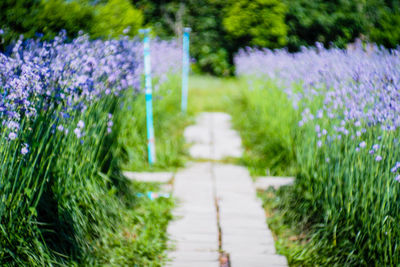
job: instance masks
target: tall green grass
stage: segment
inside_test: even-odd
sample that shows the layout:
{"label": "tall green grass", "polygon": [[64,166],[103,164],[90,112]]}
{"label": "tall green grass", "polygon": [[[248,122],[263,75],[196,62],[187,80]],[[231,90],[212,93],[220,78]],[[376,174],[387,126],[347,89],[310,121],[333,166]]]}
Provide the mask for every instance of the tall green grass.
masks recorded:
{"label": "tall green grass", "polygon": [[232,97],[232,102],[230,109],[235,127],[239,129],[245,149],[243,160],[248,167],[252,175],[295,175],[296,160],[295,149],[297,137],[297,132],[293,125],[297,123],[299,116],[284,92],[272,81],[252,79],[247,80],[242,78],[240,85],[241,85]]}
{"label": "tall green grass", "polygon": [[[137,183],[133,185],[121,173],[125,165],[138,170],[147,169],[146,128],[143,122],[145,105],[142,97],[132,90],[118,96],[105,96],[99,101],[89,106],[85,112],[71,113],[69,119],[65,120],[55,115],[62,111],[57,108],[52,110],[46,109],[33,120],[26,120],[21,127],[16,140],[7,140],[8,133],[2,126],[0,140],[0,176],[2,180],[0,184],[0,265],[6,266],[97,265],[101,264],[116,265],[120,264],[144,266],[160,266],[163,259],[162,254],[166,244],[165,226],[170,218],[169,212],[172,206],[172,200],[150,202],[136,197],[136,193],[147,189]],[[158,140],[158,168],[176,167],[182,164],[184,148],[181,133],[187,120],[179,111],[179,83],[173,78],[154,95],[155,121]],[[142,236],[127,241],[119,238],[123,227],[137,227],[125,230]],[[78,138],[74,131],[81,120],[85,122],[82,135]],[[21,149],[25,146],[20,140],[26,141],[29,145],[29,153],[25,155],[21,154]],[[107,129],[110,125],[110,114],[112,114],[112,133]],[[61,131],[55,126],[60,124],[65,128]],[[126,254],[127,259],[121,259],[122,254]],[[103,255],[109,255],[109,262]]]}
{"label": "tall green grass", "polygon": [[133,171],[144,170],[174,169],[183,166],[186,153],[183,132],[185,126],[189,123],[190,119],[188,115],[181,112],[180,107],[181,96],[180,85],[180,77],[176,75],[169,77],[169,80],[161,84],[153,93],[153,106],[156,152],[156,163],[152,166],[148,165],[147,154],[146,111],[144,106],[145,100],[143,94],[137,95],[129,95],[127,99],[122,106],[122,111],[125,115],[121,132],[120,141],[126,149],[128,157],[123,166],[124,169]]}
{"label": "tall green grass", "polygon": [[[355,126],[345,126],[351,132],[347,135],[336,133],[333,125],[340,125],[339,121],[326,118],[313,120],[301,128],[298,124],[301,112],[308,107],[313,113],[322,107],[319,100],[312,103],[303,103],[297,110],[292,108],[290,103],[281,90],[273,81],[252,81],[233,102],[237,110],[235,119],[244,139],[245,146],[251,151],[247,161],[249,167],[258,170],[268,168],[272,174],[296,174],[295,185],[277,195],[280,200],[279,206],[284,214],[285,220],[290,221],[307,234],[307,241],[302,250],[295,249],[290,256],[292,265],[313,266],[397,266],[400,262],[400,227],[398,223],[400,219],[400,204],[399,183],[394,179],[396,175],[390,171],[400,157],[398,138],[399,132],[382,131],[379,127]],[[316,124],[330,133],[318,139],[316,131]],[[368,152],[376,142],[381,146],[373,155]],[[364,127],[368,130],[359,137],[355,134]],[[367,143],[365,149],[358,146],[363,140]],[[318,140],[322,140],[322,146],[318,147]],[[381,161],[376,160],[377,155],[382,157]]]}

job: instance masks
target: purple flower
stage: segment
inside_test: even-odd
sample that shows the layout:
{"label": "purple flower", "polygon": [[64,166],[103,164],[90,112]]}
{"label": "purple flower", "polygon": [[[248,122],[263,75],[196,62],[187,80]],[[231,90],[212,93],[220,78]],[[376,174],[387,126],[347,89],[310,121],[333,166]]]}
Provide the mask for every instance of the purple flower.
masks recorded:
{"label": "purple flower", "polygon": [[65,128],[61,125],[60,124],[57,128],[58,131],[63,131],[64,129]]}
{"label": "purple flower", "polygon": [[363,142],[359,143],[359,147],[361,148],[365,148],[366,146],[366,142],[365,141],[361,141]]}
{"label": "purple flower", "polygon": [[372,149],[370,151],[369,149],[369,154],[372,154],[370,155],[374,154],[375,151]]}
{"label": "purple flower", "polygon": [[378,155],[377,157],[376,155],[375,161],[379,162],[380,161],[382,160],[382,157]]}
{"label": "purple flower", "polygon": [[18,123],[14,121],[10,121],[8,122],[7,123],[7,127],[12,130],[18,130],[19,128],[19,123]]}
{"label": "purple flower", "polygon": [[396,181],[399,182],[400,182],[400,175],[397,175],[395,178]]}
{"label": "purple flower", "polygon": [[28,146],[29,148],[28,143],[27,145],[25,142],[24,147],[22,147],[21,152],[22,155],[26,155],[29,151]]}
{"label": "purple flower", "polygon": [[378,144],[374,144],[372,148],[376,151],[379,149],[379,145]]}
{"label": "purple flower", "polygon": [[322,141],[320,140],[318,140],[317,145],[319,147],[323,146],[322,145]]}
{"label": "purple flower", "polygon": [[11,140],[15,140],[17,138],[17,134],[13,132],[10,132],[8,136],[9,139]]}
{"label": "purple flower", "polygon": [[83,127],[84,129],[85,123],[81,120],[80,120],[77,125],[77,127],[82,129]]}
{"label": "purple flower", "polygon": [[76,128],[75,127],[74,132],[77,137],[77,138],[81,138],[82,135],[81,132],[80,128]]}

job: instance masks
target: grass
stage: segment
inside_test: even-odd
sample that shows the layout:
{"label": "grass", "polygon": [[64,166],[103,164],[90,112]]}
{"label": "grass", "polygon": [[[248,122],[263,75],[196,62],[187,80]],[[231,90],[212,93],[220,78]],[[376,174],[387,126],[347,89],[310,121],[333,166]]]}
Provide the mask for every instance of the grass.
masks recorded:
{"label": "grass", "polygon": [[148,165],[147,143],[145,99],[143,94],[137,95],[131,95],[132,100],[124,103],[123,110],[125,115],[123,123],[124,124],[121,136],[121,142],[127,150],[128,156],[123,168],[130,171],[143,171],[174,170],[183,166],[186,158],[187,154],[183,133],[184,128],[189,124],[191,120],[189,116],[182,113],[180,109],[181,94],[180,89],[180,76],[171,76],[169,80],[162,84],[153,94],[153,111],[155,135],[156,153],[156,163],[152,166]]}
{"label": "grass", "polygon": [[309,266],[305,260],[308,257],[302,253],[308,241],[307,239],[306,230],[303,228],[299,228],[297,224],[292,220],[290,218],[290,210],[287,210],[282,204],[282,198],[286,198],[290,191],[287,185],[276,190],[272,188],[270,188],[264,191],[258,191],[258,196],[262,201],[265,211],[269,228],[272,232],[275,240],[275,246],[278,254],[285,255],[290,266]]}
{"label": "grass", "polygon": [[166,259],[167,237],[166,230],[168,223],[172,218],[171,211],[174,205],[174,200],[171,198],[165,198],[161,197],[153,200],[139,194],[146,195],[148,191],[156,192],[160,191],[160,185],[156,183],[146,183],[132,182],[132,189],[137,195],[129,208],[121,209],[121,216],[122,220],[113,226],[113,230],[106,233],[93,242],[93,254],[85,260],[85,265],[90,266],[164,266]]}
{"label": "grass", "polygon": [[245,151],[243,158],[243,162],[249,169],[252,176],[278,175],[285,176],[290,176],[295,174],[296,159],[294,149],[296,138],[296,133],[291,126],[296,123],[298,116],[284,93],[272,82],[265,84],[265,81],[254,80],[245,83],[246,79],[242,79],[241,86],[236,94],[232,96],[232,101],[230,111],[233,116],[233,120],[235,127],[241,135]]}
{"label": "grass", "polygon": [[240,86],[237,79],[233,78],[218,78],[210,76],[203,76],[197,75],[195,76],[191,76],[189,82],[189,91],[188,110],[189,114],[194,115],[200,112],[227,112],[229,106],[231,102],[231,95],[235,93]]}

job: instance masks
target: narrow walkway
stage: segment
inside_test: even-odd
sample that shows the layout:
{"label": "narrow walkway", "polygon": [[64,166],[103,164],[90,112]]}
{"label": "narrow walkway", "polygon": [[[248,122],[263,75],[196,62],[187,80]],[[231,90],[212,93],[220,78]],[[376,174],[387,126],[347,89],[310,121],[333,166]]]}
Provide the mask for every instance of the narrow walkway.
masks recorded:
{"label": "narrow walkway", "polygon": [[276,254],[273,237],[267,226],[264,212],[260,202],[256,197],[255,189],[250,176],[246,168],[229,164],[214,163],[219,160],[229,157],[240,157],[242,152],[240,137],[231,128],[229,115],[222,113],[204,113],[199,116],[196,125],[188,127],[184,134],[188,141],[193,143],[190,152],[194,158],[214,160],[206,162],[194,163],[176,174],[174,182],[174,194],[180,202],[175,214],[178,218],[169,225],[168,231],[175,245],[175,250],[168,255],[173,260],[168,265],[175,267],[208,267],[229,266],[220,262],[220,256],[223,251],[229,256],[231,267],[287,266],[286,258]]}

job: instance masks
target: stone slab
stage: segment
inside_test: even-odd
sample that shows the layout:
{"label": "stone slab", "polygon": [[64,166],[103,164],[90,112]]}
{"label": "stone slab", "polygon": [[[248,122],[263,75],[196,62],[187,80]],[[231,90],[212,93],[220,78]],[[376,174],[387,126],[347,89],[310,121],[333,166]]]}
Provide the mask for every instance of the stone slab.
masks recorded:
{"label": "stone slab", "polygon": [[194,252],[182,251],[175,251],[170,253],[169,252],[169,257],[179,262],[181,261],[188,262],[186,261],[203,262],[215,262],[219,260],[219,253],[215,251],[216,252],[211,252],[203,251],[205,252],[199,251],[201,252],[192,251]]}
{"label": "stone slab", "polygon": [[270,187],[272,187],[276,189],[282,186],[291,185],[293,184],[295,178],[293,177],[278,177],[268,176],[266,177],[257,177],[254,183],[254,187],[255,185],[256,189],[265,190],[269,188]]}
{"label": "stone slab", "polygon": [[171,172],[131,172],[127,171],[123,173],[128,179],[143,182],[153,182],[168,183],[173,177],[173,173]]}
{"label": "stone slab", "polygon": [[287,261],[285,257],[280,255],[265,255],[243,254],[235,254],[237,255],[232,255],[230,256],[231,262],[231,267],[243,267],[247,266],[256,267],[279,267],[288,266]]}
{"label": "stone slab", "polygon": [[167,266],[172,267],[220,267],[219,261],[209,262],[205,262],[187,261],[182,261],[178,262],[175,262],[167,263]]}

